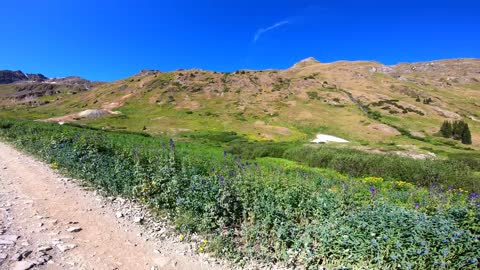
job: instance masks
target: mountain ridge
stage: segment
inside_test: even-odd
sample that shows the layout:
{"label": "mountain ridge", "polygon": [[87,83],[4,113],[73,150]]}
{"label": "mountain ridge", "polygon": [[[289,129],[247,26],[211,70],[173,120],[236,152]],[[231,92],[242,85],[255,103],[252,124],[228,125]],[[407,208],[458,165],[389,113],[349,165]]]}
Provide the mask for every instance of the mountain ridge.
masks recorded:
{"label": "mountain ridge", "polygon": [[[124,129],[135,131],[145,131],[153,135],[169,134],[173,135],[204,130],[213,132],[234,131],[255,140],[299,140],[314,139],[315,133],[321,131],[346,139],[363,147],[371,145],[387,148],[390,143],[412,145],[417,147],[447,149],[452,142],[435,136],[444,120],[465,120],[471,127],[475,148],[480,140],[479,110],[480,106],[480,59],[452,59],[413,63],[403,63],[388,66],[374,61],[338,61],[330,63],[320,63],[311,57],[297,62],[297,67],[278,70],[240,70],[233,72],[220,72],[197,69],[183,69],[167,72],[152,70],[145,70],[124,79],[97,85],[86,91],[37,97],[5,97],[0,103],[7,112],[15,110],[29,117],[34,112],[37,118],[74,121],[96,127],[115,130]],[[83,110],[103,110],[92,114],[101,117],[91,118],[77,117]],[[26,105],[31,106],[28,113],[21,108]]]}

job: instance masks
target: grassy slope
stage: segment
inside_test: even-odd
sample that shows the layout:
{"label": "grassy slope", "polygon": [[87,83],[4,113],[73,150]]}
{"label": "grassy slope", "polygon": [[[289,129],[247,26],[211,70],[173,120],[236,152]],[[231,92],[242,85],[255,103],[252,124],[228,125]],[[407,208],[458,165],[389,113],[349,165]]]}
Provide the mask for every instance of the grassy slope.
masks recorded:
{"label": "grassy slope", "polygon": [[[411,149],[414,144],[417,150],[428,149],[441,155],[445,152],[465,152],[460,145],[455,148],[445,144],[443,139],[432,137],[446,118],[438,114],[433,107],[437,107],[463,115],[471,130],[474,142],[472,148],[478,150],[480,145],[480,124],[467,117],[478,116],[479,101],[477,97],[480,84],[472,80],[444,85],[442,81],[446,75],[437,71],[402,72],[404,79],[400,80],[391,75],[369,71],[373,67],[383,67],[373,62],[338,62],[330,64],[316,64],[280,71],[248,71],[229,74],[195,70],[184,70],[167,73],[141,74],[119,81],[103,85],[89,92],[73,95],[64,94],[54,97],[42,97],[53,102],[36,108],[28,108],[11,106],[1,111],[0,116],[23,117],[32,119],[45,118],[77,112],[89,108],[99,108],[131,94],[117,110],[123,114],[99,119],[87,119],[79,122],[90,126],[135,131],[145,131],[154,135],[174,135],[182,132],[203,131],[235,131],[251,139],[285,141],[313,139],[315,133],[322,132],[351,140],[353,146],[368,145],[372,148],[388,149],[392,144],[401,149]],[[398,136],[372,129],[368,125],[381,123],[369,118],[358,109],[341,90],[346,90],[366,105],[376,101],[394,99],[404,106],[408,106],[425,112],[425,116],[412,113],[391,114],[386,110],[370,105],[371,109],[380,112],[382,116],[381,122],[401,127],[413,133],[428,137],[425,143],[405,136]],[[469,78],[476,74],[461,75],[456,65],[445,60],[445,64],[452,65],[446,74]],[[435,103],[428,105],[414,101],[417,95],[423,98],[431,97]],[[326,80],[329,86],[335,84],[336,90],[324,85]],[[314,92],[318,98],[312,98],[308,96]]]}

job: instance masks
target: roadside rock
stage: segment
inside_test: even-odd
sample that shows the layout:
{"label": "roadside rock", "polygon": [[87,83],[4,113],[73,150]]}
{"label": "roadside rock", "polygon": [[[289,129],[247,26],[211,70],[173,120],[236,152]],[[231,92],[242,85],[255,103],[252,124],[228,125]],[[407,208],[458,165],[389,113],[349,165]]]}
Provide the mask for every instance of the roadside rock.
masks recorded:
{"label": "roadside rock", "polygon": [[73,233],[81,231],[83,229],[80,227],[71,227],[67,229],[67,232]]}
{"label": "roadside rock", "polygon": [[5,259],[9,256],[6,254],[0,253],[0,263],[1,263],[5,260],[7,260]]}
{"label": "roadside rock", "polygon": [[17,262],[14,264],[12,266],[11,270],[27,270],[35,266],[36,264],[36,262],[32,261],[20,261],[22,262]]}
{"label": "roadside rock", "polygon": [[21,261],[27,258],[32,252],[33,251],[27,250],[25,251],[21,251],[13,255],[11,259],[13,261]]}
{"label": "roadside rock", "polygon": [[76,245],[74,244],[58,244],[57,246],[56,244],[57,249],[62,252],[65,252],[72,249],[76,247]]}
{"label": "roadside rock", "polygon": [[0,239],[0,245],[14,245],[15,243],[16,242],[12,241]]}
{"label": "roadside rock", "polygon": [[38,252],[44,253],[50,250],[52,250],[52,247],[47,245],[43,245],[45,246],[39,246],[37,249]]}

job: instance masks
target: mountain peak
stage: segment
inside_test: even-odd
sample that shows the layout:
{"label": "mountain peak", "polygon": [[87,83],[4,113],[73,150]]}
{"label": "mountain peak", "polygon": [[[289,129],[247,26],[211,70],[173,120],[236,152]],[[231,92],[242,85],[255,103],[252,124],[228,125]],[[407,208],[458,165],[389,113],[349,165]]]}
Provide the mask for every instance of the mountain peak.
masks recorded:
{"label": "mountain peak", "polygon": [[42,82],[47,80],[48,78],[41,74],[26,74],[19,70],[15,71],[9,70],[0,70],[0,84],[6,84],[24,81]]}
{"label": "mountain peak", "polygon": [[302,60],[293,65],[292,68],[300,68],[320,63],[320,62],[313,57],[309,57],[307,58]]}

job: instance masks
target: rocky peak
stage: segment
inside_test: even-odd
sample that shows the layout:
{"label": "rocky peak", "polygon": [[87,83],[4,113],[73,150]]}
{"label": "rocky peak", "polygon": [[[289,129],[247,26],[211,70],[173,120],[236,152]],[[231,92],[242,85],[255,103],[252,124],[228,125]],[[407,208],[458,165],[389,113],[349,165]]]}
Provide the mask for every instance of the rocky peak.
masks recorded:
{"label": "rocky peak", "polygon": [[28,81],[41,82],[48,80],[49,79],[42,74],[25,74],[27,78]]}
{"label": "rocky peak", "polygon": [[6,84],[20,82],[42,82],[48,80],[48,78],[41,74],[25,74],[21,71],[1,70],[0,73],[0,84]]}
{"label": "rocky peak", "polygon": [[26,80],[28,79],[25,74],[21,71],[20,70],[16,71],[6,70],[1,70],[0,73],[0,84],[5,84],[12,83],[17,81]]}
{"label": "rocky peak", "polygon": [[300,68],[316,64],[320,63],[319,61],[312,57],[308,57],[308,58],[302,60],[293,65],[291,68]]}

